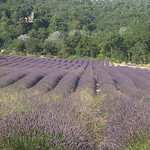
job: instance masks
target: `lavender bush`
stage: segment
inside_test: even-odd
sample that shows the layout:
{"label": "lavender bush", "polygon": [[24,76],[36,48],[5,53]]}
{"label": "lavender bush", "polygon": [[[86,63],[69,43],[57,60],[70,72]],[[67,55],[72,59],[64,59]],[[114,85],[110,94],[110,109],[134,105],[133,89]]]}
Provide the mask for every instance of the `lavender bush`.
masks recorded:
{"label": "lavender bush", "polygon": [[47,75],[37,83],[34,87],[34,89],[40,90],[43,91],[49,91],[53,89],[57,84],[60,80],[66,73],[65,71],[57,71],[59,72],[55,72]]}
{"label": "lavender bush", "polygon": [[79,69],[74,72],[70,72],[63,77],[57,85],[51,92],[51,94],[53,94],[61,96],[65,96],[72,92],[73,91],[74,91],[77,85],[78,79],[79,81],[79,75],[84,71],[81,69]]}
{"label": "lavender bush", "polygon": [[18,72],[15,72],[5,76],[1,78],[0,79],[0,88],[7,86],[10,84],[14,83],[15,82],[23,77],[28,73],[26,72],[22,72],[24,71],[20,72],[22,71]]}
{"label": "lavender bush", "polygon": [[137,87],[143,90],[147,90],[150,91],[150,80],[147,79],[141,76],[135,74],[131,72],[127,72],[126,70],[126,72],[122,71],[122,72],[131,78],[134,83],[135,83]]}
{"label": "lavender bush", "polygon": [[[142,103],[138,101],[134,101],[130,99],[126,98],[120,98],[120,100],[115,100],[115,102],[113,98],[113,102],[108,101],[109,105],[108,104],[105,105],[105,109],[109,106],[108,109],[110,108],[112,111],[109,110],[110,115],[111,113],[111,118],[109,114],[107,117],[108,120],[104,130],[105,140],[101,147],[102,150],[105,149],[107,149],[114,150],[123,148],[128,147],[128,143],[129,143],[131,139],[139,137],[140,138],[142,138],[145,134],[149,135],[150,133],[150,112],[149,105],[146,104],[148,103]],[[113,112],[113,116],[112,114]]]}
{"label": "lavender bush", "polygon": [[85,89],[89,91],[89,92],[94,94],[96,89],[96,81],[95,76],[93,70],[92,61],[90,61],[87,67],[81,76],[78,84],[77,90],[80,91]]}
{"label": "lavender bush", "polygon": [[23,78],[19,80],[16,82],[15,82],[14,86],[16,86],[23,89],[30,88],[39,82],[45,75],[45,74],[38,72],[33,72],[27,75]]}

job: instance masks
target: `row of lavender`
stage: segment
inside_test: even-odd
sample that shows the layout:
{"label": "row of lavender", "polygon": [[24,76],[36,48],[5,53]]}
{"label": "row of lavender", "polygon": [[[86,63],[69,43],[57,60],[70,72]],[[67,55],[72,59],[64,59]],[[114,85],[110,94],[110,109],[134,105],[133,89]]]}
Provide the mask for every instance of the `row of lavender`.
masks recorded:
{"label": "row of lavender", "polygon": [[[12,86],[17,85],[23,88],[29,88],[34,86],[49,89],[53,88],[54,84],[55,83],[52,84],[51,85],[52,81],[57,83],[60,77],[61,77],[68,72],[69,72],[77,68],[79,68],[83,61],[84,60],[69,60],[68,63],[64,63],[68,60],[56,59],[42,59],[25,57],[11,56],[2,55],[1,57],[0,70],[1,83],[1,87],[4,87],[11,84],[15,82],[16,83]],[[20,70],[24,70],[23,73],[20,73]],[[39,83],[37,86],[36,84],[39,82]],[[74,63],[69,63],[69,62],[73,62]],[[78,64],[75,63],[78,62]],[[40,85],[44,84],[43,85],[43,86]],[[46,85],[47,87],[47,88],[45,87]],[[87,62],[86,60],[85,63]],[[24,75],[19,75],[22,74]],[[50,78],[50,82],[49,80]]]}
{"label": "row of lavender", "polygon": [[[138,98],[146,94],[150,91],[150,82],[149,71],[145,70],[137,69],[132,69],[128,67],[122,68],[124,67],[117,67],[109,66],[106,62],[104,67],[104,61],[99,61],[97,60],[93,61],[83,60],[49,59],[50,62],[54,60],[57,62],[62,61],[62,63],[52,63],[52,66],[48,68],[40,66],[41,64],[37,62],[37,66],[33,67],[31,62],[30,69],[25,66],[19,66],[13,64],[0,67],[0,87],[4,87],[8,85],[12,84],[12,87],[17,86],[21,88],[27,88],[36,87],[40,89],[47,89],[47,91],[53,89],[63,76],[68,76],[68,72],[74,72],[77,77],[73,79],[70,78],[70,82],[74,79],[74,89],[77,87],[77,89],[83,89],[87,88],[92,89],[92,92],[95,93],[97,88],[101,90],[111,91],[115,90],[120,91],[132,97],[136,96]],[[19,63],[19,59],[27,61],[28,59],[34,61],[44,62],[48,63],[48,60],[37,58],[32,59],[32,58],[16,56],[11,56],[1,55],[5,58],[9,57],[14,60],[16,59]],[[65,88],[69,85],[69,81],[67,81],[68,77],[64,77],[66,78],[63,83]],[[37,71],[31,69],[35,67],[39,68]],[[58,86],[63,86],[61,82],[60,85]],[[68,61],[70,63],[63,63]],[[98,82],[98,88],[96,82]],[[79,72],[76,70],[80,70]],[[75,63],[70,62],[76,62]],[[72,74],[74,73],[69,73]]]}
{"label": "row of lavender", "polygon": [[49,69],[54,66],[58,65],[58,67],[62,67],[60,66],[68,64],[76,65],[78,61],[78,65],[81,65],[83,61],[84,60],[73,60],[69,59],[71,60],[63,59],[52,59],[34,58],[36,57],[31,58],[27,57],[13,56],[8,56],[4,55],[1,59],[2,61],[1,66],[6,66],[11,68],[15,67],[19,68],[21,67],[29,69],[31,68],[33,69],[37,69],[41,70],[42,68]]}
{"label": "row of lavender", "polygon": [[[5,87],[12,84],[12,87],[17,86],[21,88],[27,88],[36,87],[40,89],[47,89],[47,91],[52,90],[64,75],[66,79],[62,78],[65,82],[61,81],[59,86],[69,87],[69,83],[74,81],[74,87],[71,89],[83,89],[87,88],[92,89],[92,92],[95,93],[97,89],[104,91],[104,90],[108,91],[112,91],[116,90],[126,94],[133,98],[139,98],[144,96],[148,94],[150,90],[150,80],[149,71],[145,70],[137,69],[132,69],[128,67],[117,67],[105,65],[103,61],[81,60],[72,60],[77,64],[69,63],[65,64],[61,63],[61,64],[54,63],[52,67],[48,69],[37,65],[36,67],[40,67],[38,71],[32,71],[32,67],[27,69],[24,67],[13,66],[15,67],[10,68],[6,65],[5,67],[0,67],[0,87]],[[77,77],[74,79],[73,77],[69,82],[69,77],[67,77],[69,72],[71,74],[75,73]],[[14,59],[20,60],[20,56],[16,56],[18,58],[13,58],[14,56],[9,56]],[[63,60],[64,63],[68,60]],[[57,59],[60,61],[63,59]],[[25,56],[25,60],[27,59]],[[39,58],[33,58],[38,59]],[[53,92],[56,93],[58,92]]]}

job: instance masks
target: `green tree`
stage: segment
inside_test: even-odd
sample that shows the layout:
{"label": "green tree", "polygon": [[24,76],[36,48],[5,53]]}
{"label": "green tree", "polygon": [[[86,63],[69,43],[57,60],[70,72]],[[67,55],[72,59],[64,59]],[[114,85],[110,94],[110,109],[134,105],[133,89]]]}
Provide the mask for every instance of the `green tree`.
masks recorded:
{"label": "green tree", "polygon": [[46,18],[42,17],[40,18],[38,18],[34,20],[33,24],[33,28],[37,30],[39,29],[37,28],[43,28],[41,27],[46,28],[49,26],[49,22]]}
{"label": "green tree", "polygon": [[26,51],[25,42],[22,40],[17,40],[15,44],[15,51],[18,52],[25,53]]}
{"label": "green tree", "polygon": [[60,17],[62,16],[55,16],[51,19],[48,29],[50,33],[51,33],[55,31],[67,31],[67,23],[66,25],[65,20],[62,20],[64,19]]}
{"label": "green tree", "polygon": [[17,27],[19,31],[20,34],[24,34],[25,33],[27,29],[27,24],[26,26],[25,19],[24,18],[20,18],[18,22],[18,26]]}
{"label": "green tree", "polygon": [[76,48],[78,44],[81,39],[81,35],[82,36],[80,32],[80,31],[79,32],[78,30],[74,32],[73,30],[73,34],[68,36],[65,40],[66,47],[70,48],[70,54],[72,55],[76,54],[75,48]]}
{"label": "green tree", "polygon": [[91,57],[95,57],[98,53],[97,46],[92,40],[91,38],[85,35],[83,35],[80,41],[75,49],[77,55],[84,57],[85,56]]}
{"label": "green tree", "polygon": [[3,11],[2,14],[2,18],[0,20],[0,31],[3,32],[7,31],[7,28],[10,24],[10,20],[7,16],[5,11]]}
{"label": "green tree", "polygon": [[42,46],[43,49],[40,54],[44,55],[48,54],[56,56],[58,52],[58,48],[56,44],[56,43],[48,41],[45,41]]}
{"label": "green tree", "polygon": [[29,38],[25,43],[26,51],[27,53],[32,54],[39,54],[42,50],[41,46],[38,44],[40,43],[39,39],[35,38]]}
{"label": "green tree", "polygon": [[18,11],[14,11],[11,15],[11,20],[15,23],[17,23],[19,20],[19,15]]}

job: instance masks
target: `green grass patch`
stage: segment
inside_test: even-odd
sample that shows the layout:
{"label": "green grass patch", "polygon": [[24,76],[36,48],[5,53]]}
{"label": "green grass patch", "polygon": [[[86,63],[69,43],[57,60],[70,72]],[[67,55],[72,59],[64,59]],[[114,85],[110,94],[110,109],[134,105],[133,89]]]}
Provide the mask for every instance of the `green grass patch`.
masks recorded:
{"label": "green grass patch", "polygon": [[63,143],[64,141],[62,137],[57,138],[53,136],[49,133],[45,134],[46,133],[41,133],[40,131],[36,131],[36,134],[32,132],[29,134],[28,134],[25,132],[20,134],[19,136],[15,135],[13,136],[15,137],[10,137],[6,139],[3,139],[1,143],[0,144],[0,149],[17,150],[36,150],[40,149],[41,150],[50,150],[48,149],[55,150],[69,150],[69,148]]}
{"label": "green grass patch", "polygon": [[128,148],[122,149],[125,150],[150,150],[150,136],[148,135],[147,135],[140,137],[131,139],[129,144]]}

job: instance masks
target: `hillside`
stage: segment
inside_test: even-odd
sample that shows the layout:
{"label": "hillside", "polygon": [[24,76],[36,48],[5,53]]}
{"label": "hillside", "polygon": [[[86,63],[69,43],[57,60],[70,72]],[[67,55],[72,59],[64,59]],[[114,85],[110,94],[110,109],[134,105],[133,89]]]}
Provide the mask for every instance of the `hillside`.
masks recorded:
{"label": "hillside", "polygon": [[0,49],[5,50],[6,48],[5,54],[10,54],[14,53],[18,55],[34,54],[35,55],[46,55],[50,57],[56,56],[62,58],[68,58],[91,57],[103,59],[109,59],[116,62],[127,61],[125,62],[144,63],[150,63],[150,17],[149,19],[150,11],[150,1],[148,0],[97,0],[90,1],[90,0],[34,0],[27,1],[23,0],[2,0],[0,3]]}

